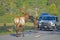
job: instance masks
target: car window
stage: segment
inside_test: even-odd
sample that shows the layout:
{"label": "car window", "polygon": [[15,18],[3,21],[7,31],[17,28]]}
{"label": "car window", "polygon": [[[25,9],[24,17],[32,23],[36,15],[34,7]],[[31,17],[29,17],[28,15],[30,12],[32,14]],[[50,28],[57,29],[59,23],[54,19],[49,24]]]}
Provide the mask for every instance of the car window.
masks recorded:
{"label": "car window", "polygon": [[56,20],[56,17],[43,17],[42,20]]}

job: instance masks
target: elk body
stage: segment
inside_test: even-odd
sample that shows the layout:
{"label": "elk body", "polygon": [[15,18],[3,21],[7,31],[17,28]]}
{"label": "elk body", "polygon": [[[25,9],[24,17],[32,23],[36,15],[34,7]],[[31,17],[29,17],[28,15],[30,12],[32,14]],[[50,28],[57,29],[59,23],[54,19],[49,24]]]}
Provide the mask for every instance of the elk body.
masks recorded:
{"label": "elk body", "polygon": [[25,13],[25,15],[23,16],[18,16],[14,18],[14,23],[16,27],[16,37],[20,36],[18,35],[19,29],[20,27],[23,37],[24,35],[24,27],[26,22],[29,18],[29,13]]}

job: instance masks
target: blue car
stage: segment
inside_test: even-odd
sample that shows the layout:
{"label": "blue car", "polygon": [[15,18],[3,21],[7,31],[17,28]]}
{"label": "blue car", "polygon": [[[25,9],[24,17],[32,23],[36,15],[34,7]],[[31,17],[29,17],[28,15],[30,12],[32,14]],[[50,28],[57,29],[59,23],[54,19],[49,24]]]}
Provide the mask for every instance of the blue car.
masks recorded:
{"label": "blue car", "polygon": [[58,17],[56,16],[51,15],[47,13],[42,13],[39,18],[38,21],[38,28],[41,30],[51,30],[56,29],[56,22],[58,21]]}

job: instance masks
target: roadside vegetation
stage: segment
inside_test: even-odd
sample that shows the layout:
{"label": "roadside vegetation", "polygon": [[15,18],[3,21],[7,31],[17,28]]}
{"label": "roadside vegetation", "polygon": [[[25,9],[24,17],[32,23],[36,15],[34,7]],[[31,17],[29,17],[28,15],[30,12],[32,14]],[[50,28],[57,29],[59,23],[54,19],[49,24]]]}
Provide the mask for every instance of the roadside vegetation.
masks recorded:
{"label": "roadside vegetation", "polygon": [[[20,10],[20,8],[23,8],[22,12],[23,11],[25,12],[28,11],[31,13],[31,16],[34,16],[34,13],[37,11],[38,15],[38,19],[39,17],[39,15],[43,12],[47,12],[52,15],[56,15],[56,16],[60,17],[60,4],[59,6],[60,0],[56,0],[56,4],[54,0],[53,1],[41,0],[0,0],[0,34],[7,34],[11,33],[7,31],[7,28],[13,28],[13,32],[12,33],[14,32],[15,28],[14,23],[13,25],[13,21],[14,17],[19,16],[23,16],[24,15]],[[28,29],[26,30],[33,29],[33,22],[27,22],[26,24],[27,28],[26,26],[25,30]],[[36,9],[37,7],[37,10],[35,10]],[[6,25],[4,25],[5,23]],[[6,26],[6,28],[4,27]],[[59,19],[60,19],[60,18],[59,17]]]}

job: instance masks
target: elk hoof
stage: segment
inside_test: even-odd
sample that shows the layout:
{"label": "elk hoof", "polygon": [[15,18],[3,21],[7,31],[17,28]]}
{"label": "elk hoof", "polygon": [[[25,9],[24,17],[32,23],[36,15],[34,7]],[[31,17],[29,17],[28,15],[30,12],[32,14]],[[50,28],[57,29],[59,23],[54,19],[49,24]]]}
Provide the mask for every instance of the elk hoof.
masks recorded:
{"label": "elk hoof", "polygon": [[19,35],[16,35],[16,37],[19,37]]}
{"label": "elk hoof", "polygon": [[15,36],[18,37],[20,36]]}
{"label": "elk hoof", "polygon": [[24,38],[24,35],[23,36]]}
{"label": "elk hoof", "polygon": [[21,35],[19,34],[17,35],[15,36],[17,37],[21,37]]}

